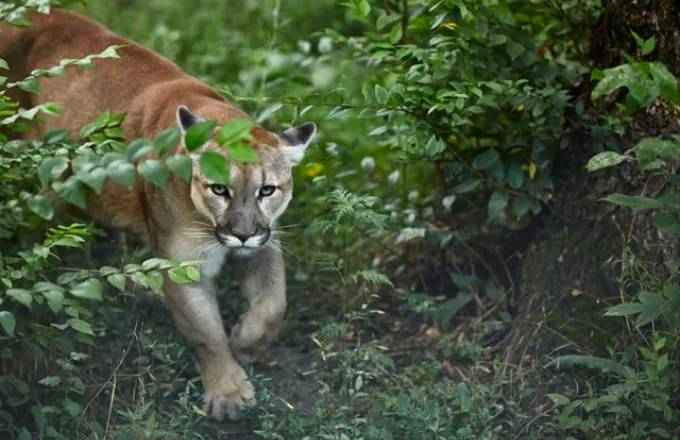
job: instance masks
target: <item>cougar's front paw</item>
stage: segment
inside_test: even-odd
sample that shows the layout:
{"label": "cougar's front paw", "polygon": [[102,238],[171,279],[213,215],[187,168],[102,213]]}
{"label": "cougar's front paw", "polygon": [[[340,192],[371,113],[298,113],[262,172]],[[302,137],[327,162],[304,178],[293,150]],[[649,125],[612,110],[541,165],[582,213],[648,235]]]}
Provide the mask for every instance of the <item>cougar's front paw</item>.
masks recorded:
{"label": "cougar's front paw", "polygon": [[206,389],[204,410],[207,414],[211,415],[220,421],[226,416],[231,420],[237,420],[241,409],[255,404],[254,389],[253,385],[245,379],[248,377],[240,366],[237,371],[229,375],[214,383],[209,382],[204,385]]}
{"label": "cougar's front paw", "polygon": [[276,339],[281,323],[280,319],[271,320],[261,319],[256,313],[249,312],[242,320],[233,327],[229,340],[230,346],[234,355],[242,365],[250,364],[257,360],[267,347]]}

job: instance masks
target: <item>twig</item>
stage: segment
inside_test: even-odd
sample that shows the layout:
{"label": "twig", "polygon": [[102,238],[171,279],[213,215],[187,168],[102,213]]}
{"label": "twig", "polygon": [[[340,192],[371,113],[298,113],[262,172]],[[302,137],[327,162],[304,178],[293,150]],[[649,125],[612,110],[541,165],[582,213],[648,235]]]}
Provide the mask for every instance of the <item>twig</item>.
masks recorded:
{"label": "twig", "polygon": [[402,25],[402,36],[399,42],[399,44],[406,44],[408,36],[407,34],[408,20],[408,15],[409,11],[408,4],[408,0],[403,0],[403,9],[401,27]]}
{"label": "twig", "polygon": [[447,192],[446,183],[445,177],[442,168],[442,161],[439,159],[434,161],[434,166],[436,183],[439,190],[441,196],[446,196]]}
{"label": "twig", "polygon": [[109,431],[110,421],[112,413],[117,383],[117,371],[118,370],[114,371],[112,388],[111,393],[108,412],[106,425],[105,428],[105,436]]}
{"label": "twig", "polygon": [[592,28],[592,24],[590,15],[582,1],[583,0],[577,0],[577,2],[585,18],[586,22],[587,25],[589,29]]}
{"label": "twig", "polygon": [[[275,0],[275,4],[272,13],[273,24],[272,27],[272,35],[271,39],[269,43],[268,53],[272,53],[277,39],[279,27],[279,16],[280,12],[281,0]],[[262,95],[265,89],[266,85],[266,81],[269,71],[267,62],[265,62],[265,66],[263,70],[258,95]]]}
{"label": "twig", "polygon": [[[83,411],[84,414],[93,402],[101,393],[109,382],[113,379],[115,379],[115,376],[126,358],[135,339],[137,329],[139,320],[137,318],[133,331],[133,335],[118,364],[108,379],[97,392],[88,402]],[[115,389],[115,382],[114,384],[114,391]]]}
{"label": "twig", "polygon": [[504,259],[498,247],[499,246],[495,246],[495,250],[502,265],[505,273],[506,277],[510,284],[510,292],[505,293],[507,294],[511,292],[515,293],[515,287],[513,277],[511,274],[509,269],[506,263],[506,259]]}

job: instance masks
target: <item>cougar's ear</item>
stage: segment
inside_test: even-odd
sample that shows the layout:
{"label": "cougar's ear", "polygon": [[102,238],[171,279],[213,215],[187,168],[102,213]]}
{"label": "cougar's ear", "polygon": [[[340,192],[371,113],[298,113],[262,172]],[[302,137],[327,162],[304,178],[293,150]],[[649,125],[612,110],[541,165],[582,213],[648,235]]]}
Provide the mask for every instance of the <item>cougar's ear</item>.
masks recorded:
{"label": "cougar's ear", "polygon": [[302,125],[288,129],[279,135],[284,143],[283,149],[284,153],[293,165],[297,165],[303,158],[306,149],[313,139],[316,133],[317,127],[313,122],[308,122]]}
{"label": "cougar's ear", "polygon": [[182,134],[186,134],[187,131],[196,123],[204,121],[204,119],[197,115],[193,113],[184,105],[180,105],[177,109],[176,114],[177,122]]}

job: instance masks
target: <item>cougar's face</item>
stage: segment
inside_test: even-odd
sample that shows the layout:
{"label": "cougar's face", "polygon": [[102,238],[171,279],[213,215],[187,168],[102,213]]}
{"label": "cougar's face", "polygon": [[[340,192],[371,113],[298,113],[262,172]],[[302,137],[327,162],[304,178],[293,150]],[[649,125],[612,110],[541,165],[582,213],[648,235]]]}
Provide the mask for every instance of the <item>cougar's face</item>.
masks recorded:
{"label": "cougar's face", "polygon": [[[191,185],[191,197],[197,211],[203,215],[214,228],[214,235],[218,242],[229,248],[244,250],[252,250],[266,245],[272,236],[271,228],[276,220],[286,209],[292,197],[293,189],[292,168],[302,159],[305,149],[313,137],[316,129],[315,124],[309,123],[288,130],[280,135],[280,146],[259,146],[255,148],[261,159],[258,163],[231,162],[230,167],[229,186],[208,180],[201,172],[199,165],[195,163]],[[185,131],[190,127],[183,123],[191,116],[198,118],[183,107],[178,108],[178,119],[181,129]],[[216,146],[207,146],[209,150],[225,153],[226,149]]]}
{"label": "cougar's face", "polygon": [[262,163],[231,163],[230,185],[226,186],[206,179],[198,169],[192,180],[191,196],[195,206],[214,225],[216,238],[222,245],[232,248],[255,248],[266,245],[271,235],[271,228],[275,221],[286,209],[292,197],[293,184],[290,165],[282,154],[274,149],[261,148]]}

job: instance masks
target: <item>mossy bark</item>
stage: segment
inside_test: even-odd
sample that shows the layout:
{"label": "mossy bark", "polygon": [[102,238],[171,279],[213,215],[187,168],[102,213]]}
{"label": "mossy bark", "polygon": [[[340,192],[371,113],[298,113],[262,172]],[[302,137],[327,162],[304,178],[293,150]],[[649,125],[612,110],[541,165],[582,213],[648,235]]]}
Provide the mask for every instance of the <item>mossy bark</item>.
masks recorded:
{"label": "mossy bark", "polygon": [[[676,257],[678,239],[660,233],[654,226],[650,213],[636,213],[598,200],[615,192],[631,195],[656,194],[667,190],[661,180],[641,175],[634,165],[627,164],[590,174],[585,171],[585,164],[595,153],[589,134],[576,127],[568,127],[569,147],[558,153],[555,168],[557,190],[549,211],[544,213],[539,227],[525,256],[519,282],[520,290],[515,309],[515,322],[506,347],[506,359],[516,364],[542,365],[549,358],[569,352],[603,354],[606,346],[612,344],[626,324],[622,319],[602,316],[608,307],[621,301],[619,286],[620,264],[624,243],[629,244],[638,258],[662,269],[664,262]],[[657,49],[645,59],[663,61],[676,76],[680,75],[680,2],[668,0],[608,0],[604,2],[605,11],[593,28],[592,54],[594,65],[599,68],[611,67],[624,62],[621,52],[636,55],[636,44],[629,31],[634,31],[644,38],[657,37]],[[624,137],[616,139],[623,152],[643,138],[668,135],[677,132],[677,112],[659,99],[651,107],[636,114]],[[592,84],[585,83],[575,99],[583,102],[593,115],[603,112],[603,105],[612,105],[616,96],[594,108],[589,98]]]}

